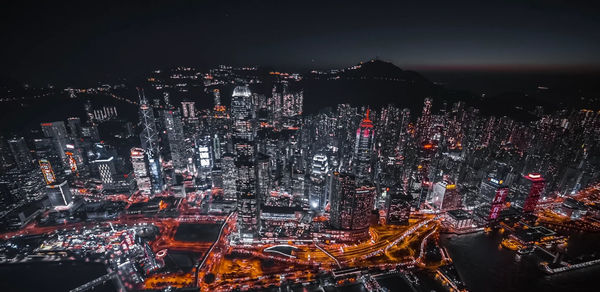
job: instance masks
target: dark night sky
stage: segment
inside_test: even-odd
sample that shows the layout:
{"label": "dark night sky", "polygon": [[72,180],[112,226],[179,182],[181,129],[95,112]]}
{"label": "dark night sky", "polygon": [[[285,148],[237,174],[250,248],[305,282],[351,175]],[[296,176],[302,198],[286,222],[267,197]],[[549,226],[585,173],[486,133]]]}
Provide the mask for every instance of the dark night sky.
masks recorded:
{"label": "dark night sky", "polygon": [[104,1],[81,1],[73,2],[51,1],[16,1],[12,4],[3,4],[0,14],[2,21],[1,50],[2,80],[71,83],[144,73],[154,68],[181,65],[213,65],[222,63],[238,65],[268,65],[286,69],[297,69],[343,67],[378,56],[405,68],[419,70],[595,70],[600,68],[600,9],[590,6],[591,1],[528,0],[450,1],[401,1],[352,3],[348,1],[196,1],[122,1],[111,3]]}

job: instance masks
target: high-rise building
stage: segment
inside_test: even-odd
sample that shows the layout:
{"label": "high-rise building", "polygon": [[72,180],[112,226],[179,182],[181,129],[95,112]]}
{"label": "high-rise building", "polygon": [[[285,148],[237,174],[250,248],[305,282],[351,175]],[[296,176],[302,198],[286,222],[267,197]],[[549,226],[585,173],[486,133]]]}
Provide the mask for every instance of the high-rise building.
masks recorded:
{"label": "high-rise building", "polygon": [[259,152],[257,159],[257,192],[259,197],[262,201],[266,201],[266,197],[268,196],[271,189],[271,174],[270,161],[270,157]]}
{"label": "high-rise building", "polygon": [[135,179],[138,188],[141,193],[148,195],[151,193],[151,182],[149,177],[148,166],[147,162],[146,157],[142,148],[131,148],[131,160]]}
{"label": "high-rise building", "polygon": [[374,127],[372,122],[369,117],[370,110],[368,108],[365,116],[356,132],[356,136],[353,159],[354,168],[354,172],[359,180],[368,180],[371,176],[371,162],[374,144]]}
{"label": "high-rise building", "polygon": [[341,230],[356,230],[365,229],[369,227],[371,212],[374,206],[375,193],[376,193],[375,187],[368,183],[357,185],[357,180],[354,174],[341,173],[335,172],[333,179],[333,188],[331,198],[330,223],[333,228]]}
{"label": "high-rise building", "polygon": [[106,189],[110,189],[114,186],[115,180],[116,170],[114,162],[114,157],[112,156],[107,158],[102,158],[91,161],[91,164],[95,167],[104,188]]}
{"label": "high-rise building", "polygon": [[69,117],[67,123],[68,123],[69,131],[70,134],[72,138],[77,138],[81,136],[82,125],[81,122],[80,118],[76,117]]}
{"label": "high-rise building", "polygon": [[168,142],[169,151],[173,165],[175,170],[184,170],[187,165],[186,160],[184,154],[184,138],[183,125],[179,111],[174,109],[168,109],[163,111],[165,129]]}
{"label": "high-rise building", "polygon": [[256,193],[256,177],[254,164],[252,162],[245,160],[238,160],[235,164],[237,169],[236,186],[237,199],[238,217],[238,229],[242,240],[246,240],[251,239],[258,234],[259,228],[260,201]]}
{"label": "high-rise building", "polygon": [[389,196],[388,207],[386,214],[386,223],[393,225],[408,225],[409,223],[411,208],[411,201],[412,197],[403,193],[398,187],[394,187],[385,192]]}
{"label": "high-rise building", "polygon": [[39,165],[44,178],[46,184],[49,185],[54,184],[56,181],[56,177],[52,168],[51,164],[48,160],[44,159],[40,159],[39,161]]}
{"label": "high-rise building", "polygon": [[253,139],[253,133],[251,117],[251,110],[252,106],[251,101],[251,94],[250,89],[246,86],[236,86],[234,89],[231,101],[231,115],[233,119],[233,124],[234,136],[240,138],[251,140]]}
{"label": "high-rise building", "polygon": [[236,190],[236,181],[237,173],[235,163],[235,157],[229,153],[225,153],[222,158],[223,182],[223,188],[224,200],[235,201],[237,197]]}
{"label": "high-rise building", "polygon": [[15,162],[17,166],[20,171],[27,171],[32,169],[33,167],[31,154],[29,149],[27,146],[23,137],[18,137],[20,138],[15,138],[8,140],[8,144],[12,154]]}
{"label": "high-rise building", "polygon": [[421,144],[426,143],[430,138],[430,132],[432,124],[432,114],[431,116],[432,98],[424,98],[424,105],[423,109],[422,114],[418,122],[417,131],[417,141]]}
{"label": "high-rise building", "polygon": [[535,209],[538,203],[539,199],[543,192],[545,188],[545,179],[538,173],[530,173],[522,177],[524,178],[523,183],[526,193],[525,200],[523,201],[522,208],[523,213],[532,213]]}
{"label": "high-rise building", "polygon": [[329,170],[328,159],[326,155],[320,154],[316,154],[313,158],[310,173],[310,177],[309,204],[312,210],[318,210],[323,211],[327,203],[329,191],[328,188],[330,175],[329,174]]}
{"label": "high-rise building", "polygon": [[189,119],[194,119],[196,118],[195,107],[195,102],[181,102],[183,113],[183,117]]}
{"label": "high-rise building", "polygon": [[431,205],[434,209],[439,211],[457,209],[461,207],[462,203],[462,199],[456,185],[446,181],[442,181],[434,184],[432,191],[427,199],[427,203]]}
{"label": "high-rise building", "polygon": [[72,195],[69,186],[66,181],[61,182],[63,183],[58,184],[46,185],[46,192],[48,196],[50,202],[53,207],[64,206],[68,206],[72,201]]}
{"label": "high-rise building", "polygon": [[504,181],[491,177],[487,177],[489,178],[483,180],[480,187],[479,196],[479,200],[484,206],[489,207],[489,211],[488,220],[493,220],[497,219],[501,211],[503,210],[505,201],[508,194],[508,187],[504,185]]}
{"label": "high-rise building", "polygon": [[154,117],[154,112],[152,107],[150,107],[142,89],[139,96],[140,100],[140,119],[142,130],[140,134],[142,148],[143,148],[148,160],[149,168],[149,174],[151,181],[153,194],[159,193],[164,190],[164,182],[162,172],[162,168],[160,156],[159,142],[159,138],[156,126],[156,121]]}
{"label": "high-rise building", "polygon": [[61,159],[65,160],[66,158],[65,151],[67,150],[66,146],[69,142],[69,138],[65,124],[63,121],[58,121],[54,122],[42,123],[41,126],[42,132],[44,136],[53,139],[54,142],[57,148],[57,151],[61,158]]}

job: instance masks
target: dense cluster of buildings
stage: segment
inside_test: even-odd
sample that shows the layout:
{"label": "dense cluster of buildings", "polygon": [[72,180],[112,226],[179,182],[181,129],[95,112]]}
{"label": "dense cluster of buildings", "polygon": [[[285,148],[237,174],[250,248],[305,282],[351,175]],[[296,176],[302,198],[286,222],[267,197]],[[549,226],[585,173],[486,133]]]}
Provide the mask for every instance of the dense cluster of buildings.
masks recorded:
{"label": "dense cluster of buildings", "polygon": [[[540,203],[558,196],[570,196],[599,178],[600,113],[587,110],[565,111],[539,115],[539,120],[527,123],[505,117],[485,116],[463,102],[451,104],[425,97],[420,115],[393,105],[376,108],[358,107],[346,104],[311,115],[303,114],[303,92],[299,85],[302,76],[271,71],[265,78],[254,68],[236,68],[221,66],[204,74],[189,68],[178,68],[167,74],[171,84],[155,76],[149,79],[152,96],[140,88],[135,102],[139,113],[138,124],[120,120],[115,107],[95,108],[89,103],[85,106],[87,121],[78,118],[42,123],[33,138],[3,137],[0,146],[2,176],[0,182],[6,217],[19,218],[19,208],[33,202],[56,209],[78,208],[76,197],[88,195],[99,197],[112,194],[140,195],[150,198],[160,194],[188,195],[202,193],[200,204],[212,212],[238,210],[238,240],[251,242],[266,237],[310,237],[317,234],[341,241],[356,240],[368,235],[368,226],[381,222],[406,225],[413,211],[438,214],[449,212],[449,220],[468,219],[470,224],[485,224],[509,215],[532,214]],[[186,93],[188,82],[196,82],[213,96],[213,108],[199,109],[191,98],[172,103],[171,96]],[[115,145],[100,139],[99,126],[116,121],[120,126],[118,137],[125,142]],[[325,217],[326,221],[312,222],[315,217]]]}

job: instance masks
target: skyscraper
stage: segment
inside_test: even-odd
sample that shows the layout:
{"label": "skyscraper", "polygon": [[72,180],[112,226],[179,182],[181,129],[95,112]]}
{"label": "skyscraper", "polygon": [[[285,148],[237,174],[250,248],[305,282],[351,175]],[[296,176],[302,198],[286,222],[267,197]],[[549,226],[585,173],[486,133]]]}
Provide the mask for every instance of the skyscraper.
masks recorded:
{"label": "skyscraper", "polygon": [[525,187],[526,193],[525,199],[522,205],[522,209],[523,213],[532,213],[535,209],[539,200],[539,199],[543,192],[545,187],[545,181],[541,174],[537,173],[530,173],[522,177],[524,178],[523,183]]}
{"label": "skyscraper", "polygon": [[330,223],[333,228],[341,230],[357,230],[369,228],[369,218],[374,206],[375,192],[375,187],[368,183],[357,185],[357,181],[356,176],[352,174],[335,172],[331,199]]}
{"label": "skyscraper", "polygon": [[411,208],[411,197],[403,193],[399,187],[392,187],[386,192],[389,197],[388,206],[386,214],[386,223],[394,225],[408,225],[410,216]]}
{"label": "skyscraper", "polygon": [[140,135],[142,147],[147,157],[149,166],[149,174],[151,181],[153,194],[162,192],[164,189],[164,183],[162,173],[158,135],[153,109],[150,107],[143,91],[138,90],[140,101],[140,121],[142,129]]}
{"label": "skyscraper", "polygon": [[134,174],[138,189],[142,193],[148,195],[151,193],[151,184],[149,176],[148,166],[144,151],[142,148],[131,148],[131,160]]}
{"label": "skyscraper", "polygon": [[233,124],[234,136],[240,138],[248,140],[253,140],[253,133],[251,121],[251,94],[250,89],[246,86],[236,86],[233,92],[231,102],[231,113],[233,120]]}
{"label": "skyscraper", "polygon": [[54,142],[57,148],[57,151],[63,161],[67,158],[65,152],[67,150],[66,146],[69,141],[67,130],[64,121],[56,121],[54,122],[42,123],[41,126],[44,136],[53,139]]}
{"label": "skyscraper", "polygon": [[27,146],[23,137],[18,137],[20,138],[15,138],[8,140],[9,147],[13,156],[15,162],[17,166],[20,171],[26,171],[31,170],[33,166],[32,159],[29,148]]}
{"label": "skyscraper", "polygon": [[328,196],[329,168],[327,156],[320,154],[316,154],[313,158],[310,173],[310,179],[309,202],[311,209],[316,210],[323,210],[327,202]]}
{"label": "skyscraper", "polygon": [[167,136],[169,151],[173,165],[176,170],[184,170],[187,165],[186,160],[184,154],[184,139],[183,126],[180,114],[178,110],[172,109],[164,110],[164,123],[165,129]]}
{"label": "skyscraper", "polygon": [[238,217],[238,229],[242,240],[246,240],[251,239],[258,234],[259,226],[260,201],[256,193],[256,177],[254,164],[250,161],[244,160],[238,160],[235,164],[237,169],[236,186],[237,199]]}
{"label": "skyscraper", "polygon": [[479,201],[485,205],[483,206],[489,207],[489,212],[488,219],[493,220],[497,219],[499,215],[503,208],[506,198],[508,194],[508,187],[505,186],[503,180],[499,180],[490,176],[489,178],[483,180],[480,187],[479,197]]}
{"label": "skyscraper", "polygon": [[91,161],[92,165],[95,167],[104,188],[106,189],[110,189],[114,186],[115,180],[116,170],[114,162],[114,157],[112,156],[107,158],[101,158]]}
{"label": "skyscraper", "polygon": [[372,122],[369,117],[370,110],[368,108],[365,116],[356,132],[356,136],[353,159],[354,168],[354,172],[359,180],[368,180],[371,176],[371,162],[374,144],[374,127]]}

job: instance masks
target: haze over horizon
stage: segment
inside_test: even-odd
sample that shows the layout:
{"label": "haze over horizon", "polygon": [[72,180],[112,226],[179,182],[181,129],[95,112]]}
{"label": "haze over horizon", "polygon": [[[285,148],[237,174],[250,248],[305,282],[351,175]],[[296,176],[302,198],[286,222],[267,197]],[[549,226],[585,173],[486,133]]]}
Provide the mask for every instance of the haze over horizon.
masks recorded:
{"label": "haze over horizon", "polygon": [[2,53],[4,66],[3,79],[21,82],[79,82],[125,76],[139,75],[155,68],[178,66],[211,66],[219,64],[272,66],[284,70],[342,68],[376,57],[392,62],[403,69],[426,71],[498,71],[588,72],[600,69],[600,24],[597,7],[578,1],[466,1],[449,3],[445,1],[421,1],[417,3],[376,3],[362,4],[337,1],[326,3],[316,2],[309,5],[263,1],[213,3],[199,1],[103,3],[77,2],[60,5],[53,2],[35,3],[26,1],[7,5],[2,13]]}

